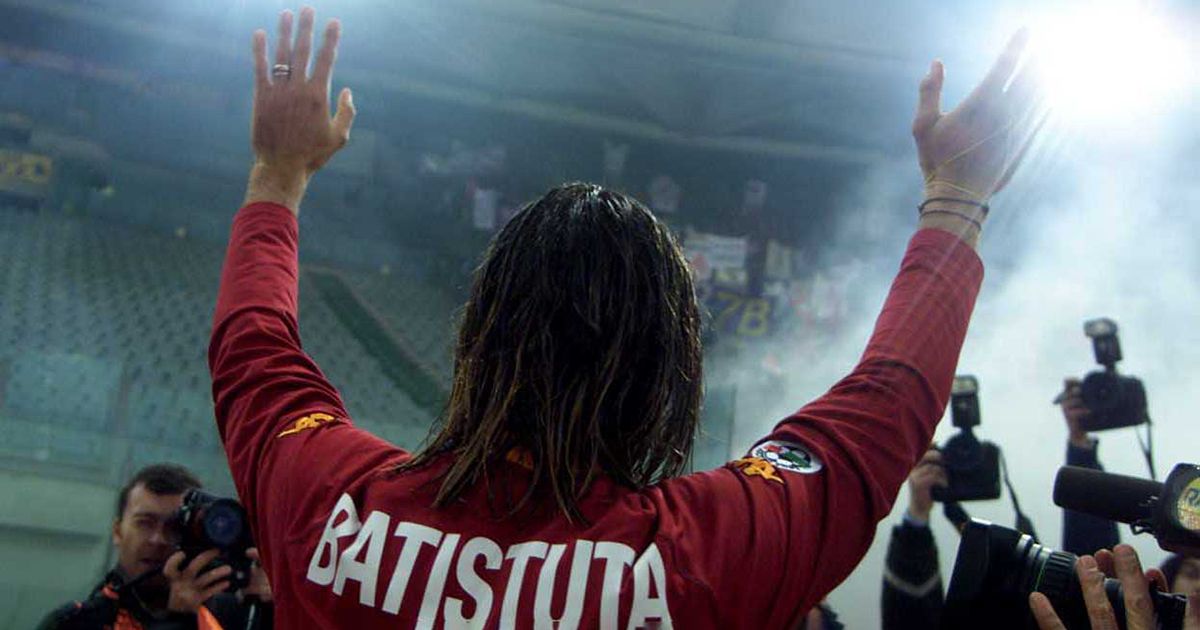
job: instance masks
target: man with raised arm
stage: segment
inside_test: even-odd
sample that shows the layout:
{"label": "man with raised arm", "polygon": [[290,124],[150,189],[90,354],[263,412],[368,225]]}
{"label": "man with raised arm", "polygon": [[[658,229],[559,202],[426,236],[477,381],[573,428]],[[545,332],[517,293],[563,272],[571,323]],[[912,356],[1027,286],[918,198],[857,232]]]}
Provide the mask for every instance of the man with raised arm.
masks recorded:
{"label": "man with raised arm", "polygon": [[458,334],[452,392],[441,426],[425,450],[412,455],[355,427],[338,393],[302,349],[297,307],[297,217],[308,180],[348,140],[354,113],[350,92],[343,89],[330,116],[329,93],[340,25],[330,21],[310,75],[314,14],[304,9],[293,41],[291,12],[282,14],[273,62],[269,62],[265,32],[255,33],[254,162],[244,206],[234,218],[208,353],[218,422],[238,490],[250,514],[276,598],[277,622],[286,627],[714,628],[795,626],[861,559],[911,468],[926,449],[949,396],[954,369],[983,272],[975,250],[990,196],[1006,184],[1032,131],[1038,91],[1024,72],[1010,82],[1025,40],[1016,35],[985,80],[955,111],[939,111],[943,67],[935,61],[922,84],[914,132],[927,187],[914,234],[861,362],[823,396],[783,420],[742,458],[716,470],[684,475],[698,419],[702,388],[700,319],[687,264],[670,232],[637,200],[590,184],[561,185],[525,206],[494,239],[477,271]]}

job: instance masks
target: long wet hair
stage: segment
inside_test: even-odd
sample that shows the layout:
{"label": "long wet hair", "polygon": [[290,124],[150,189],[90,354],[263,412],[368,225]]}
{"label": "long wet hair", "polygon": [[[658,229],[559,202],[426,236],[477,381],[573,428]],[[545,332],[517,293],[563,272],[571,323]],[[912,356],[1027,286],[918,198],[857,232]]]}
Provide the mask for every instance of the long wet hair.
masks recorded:
{"label": "long wet hair", "polygon": [[572,521],[581,518],[577,503],[600,474],[628,487],[641,488],[685,471],[697,425],[702,394],[702,360],[699,313],[689,268],[675,239],[644,205],[628,196],[590,184],[573,183],[554,188],[525,207],[496,235],[475,275],[458,333],[452,389],[442,423],[426,448],[400,469],[412,469],[448,452],[454,456],[442,477],[435,505],[446,505],[481,481],[491,490],[489,471],[511,454],[530,468],[532,480],[523,496],[506,507],[510,516],[533,499],[552,495],[559,509]]}

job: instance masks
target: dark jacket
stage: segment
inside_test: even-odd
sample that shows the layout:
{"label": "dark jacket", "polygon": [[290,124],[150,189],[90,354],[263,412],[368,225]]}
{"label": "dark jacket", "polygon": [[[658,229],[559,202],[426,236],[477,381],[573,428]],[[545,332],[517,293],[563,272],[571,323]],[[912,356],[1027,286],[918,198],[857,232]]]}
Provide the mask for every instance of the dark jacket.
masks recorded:
{"label": "dark jacket", "polygon": [[930,528],[926,525],[917,525],[907,520],[894,528],[887,553],[883,580],[882,607],[882,627],[886,630],[929,630],[938,628],[944,598],[936,545]]}
{"label": "dark jacket", "polygon": [[[1092,554],[1101,549],[1110,549],[1121,541],[1116,522],[1091,515],[1070,510],[1064,510],[1062,550],[1079,555]],[[1103,470],[1098,460],[1098,442],[1093,439],[1092,448],[1088,449],[1068,445],[1066,460],[1067,465]]]}
{"label": "dark jacket", "polygon": [[[120,571],[113,569],[85,600],[66,604],[49,613],[38,626],[38,630],[212,630],[212,626],[203,627],[198,621],[198,615],[182,613],[155,614],[149,611],[131,589],[123,589],[124,579]],[[250,602],[239,602],[235,595],[223,593],[210,599],[204,606],[223,630],[240,630],[248,627],[257,630],[269,630],[272,626],[272,605],[259,603],[254,609],[253,625],[249,625],[251,610]]]}
{"label": "dark jacket", "polygon": [[[882,629],[887,630],[929,630],[938,628],[944,598],[936,545],[929,527],[906,522],[894,527],[887,555],[883,582],[882,605]],[[1110,548],[1120,542],[1116,522],[1068,510],[1064,513],[1063,550],[1078,554],[1092,554],[1102,548]],[[1093,440],[1093,448],[1087,449],[1068,445],[1066,464],[1102,470],[1097,457],[1097,443]]]}

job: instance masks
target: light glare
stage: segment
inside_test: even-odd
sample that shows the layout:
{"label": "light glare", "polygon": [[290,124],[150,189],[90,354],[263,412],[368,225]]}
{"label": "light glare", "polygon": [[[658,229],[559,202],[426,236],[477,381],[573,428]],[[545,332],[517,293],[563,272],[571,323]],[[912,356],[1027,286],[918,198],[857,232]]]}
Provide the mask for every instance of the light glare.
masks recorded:
{"label": "light glare", "polygon": [[1112,119],[1117,117],[1132,122],[1137,114],[1170,106],[1193,81],[1188,47],[1163,18],[1137,6],[1106,6],[1095,3],[1080,8],[1077,12],[1054,16],[1035,26],[1031,52],[1045,80],[1048,97],[1055,110],[1075,119]]}

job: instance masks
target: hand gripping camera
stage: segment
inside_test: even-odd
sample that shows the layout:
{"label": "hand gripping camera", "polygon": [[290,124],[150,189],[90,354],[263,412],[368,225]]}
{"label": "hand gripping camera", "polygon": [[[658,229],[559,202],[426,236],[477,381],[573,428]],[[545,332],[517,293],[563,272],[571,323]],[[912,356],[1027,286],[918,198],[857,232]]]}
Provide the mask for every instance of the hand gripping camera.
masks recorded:
{"label": "hand gripping camera", "polygon": [[198,489],[192,489],[185,494],[182,505],[166,525],[176,534],[180,550],[186,554],[185,562],[189,562],[198,555],[211,549],[218,549],[220,553],[204,571],[227,565],[232,566],[229,591],[236,591],[248,586],[252,562],[245,553],[253,545],[248,518],[245,510],[236,499],[218,497]]}
{"label": "hand gripping camera", "polygon": [[[1074,568],[1078,558],[1072,554],[1047,548],[1019,532],[982,521],[971,521],[964,529],[943,612],[942,627],[987,630],[1037,629],[1026,602],[1033,591],[1047,595],[1068,630],[1086,630],[1091,628]],[[1164,483],[1084,468],[1062,467],[1054,484],[1054,501],[1057,506],[1132,525],[1134,533],[1152,533],[1162,549],[1186,555],[1200,554],[1200,465],[1178,464]],[[1161,630],[1180,630],[1183,626],[1187,597],[1151,590],[1151,601]],[[1105,590],[1121,628],[1125,627],[1124,598],[1119,580],[1105,579]]]}
{"label": "hand gripping camera", "polygon": [[1080,427],[1087,431],[1099,431],[1138,425],[1147,422],[1148,417],[1146,393],[1142,383],[1137,377],[1118,375],[1115,364],[1123,358],[1117,335],[1117,324],[1106,317],[1085,322],[1084,327],[1085,334],[1092,339],[1096,361],[1105,368],[1087,374],[1083,380],[1081,393],[1084,405],[1091,413],[1080,421]]}
{"label": "hand gripping camera", "polygon": [[[975,630],[1036,630],[1038,626],[1029,610],[1028,597],[1033,592],[1043,593],[1051,602],[1068,630],[1089,630],[1091,626],[1075,569],[1077,555],[1044,547],[1027,534],[979,520],[971,520],[963,530],[958,553],[946,596],[941,628],[971,628]],[[1182,630],[1186,606],[1186,596],[1151,591],[1151,602],[1162,630]],[[1121,582],[1110,578],[1105,580],[1105,592],[1121,627],[1125,628],[1124,596]]]}
{"label": "hand gripping camera", "polygon": [[946,487],[934,487],[931,494],[935,500],[945,502],[996,499],[1001,495],[1000,456],[999,448],[993,443],[979,440],[973,433],[972,428],[981,424],[981,419],[978,398],[978,384],[974,375],[955,376],[950,403],[952,423],[960,431],[945,442],[940,448],[949,483]]}

